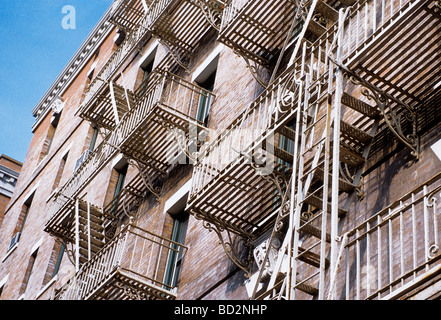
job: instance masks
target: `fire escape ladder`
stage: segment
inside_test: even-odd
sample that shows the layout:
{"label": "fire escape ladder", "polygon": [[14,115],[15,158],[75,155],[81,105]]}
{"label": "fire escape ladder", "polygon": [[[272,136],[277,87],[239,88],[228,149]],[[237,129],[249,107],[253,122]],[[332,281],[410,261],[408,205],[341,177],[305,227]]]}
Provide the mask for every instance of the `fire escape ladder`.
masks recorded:
{"label": "fire escape ladder", "polygon": [[279,64],[287,45],[292,38],[294,32],[294,28],[298,23],[299,21],[303,21],[303,26],[295,41],[295,46],[288,64],[288,67],[293,64],[295,60],[298,56],[304,42],[309,40],[305,38],[307,31],[318,37],[322,36],[330,26],[338,20],[338,12],[322,0],[311,0],[302,0],[297,7],[296,15],[291,28],[286,38],[284,46],[278,62],[274,71],[271,79],[273,79],[278,69]]}
{"label": "fire escape ladder", "polygon": [[[340,228],[339,224],[346,215],[350,205],[359,191],[363,169],[380,120],[380,110],[344,91],[348,82],[343,69],[329,62],[327,84],[321,81],[312,81],[312,73],[306,73],[302,124],[298,168],[297,184],[290,211],[290,226],[277,255],[277,262],[272,268],[271,278],[258,293],[257,288],[262,280],[260,274],[254,290],[253,298],[275,299],[317,298],[324,300],[329,289],[328,270],[334,281],[339,258],[338,246]],[[340,28],[345,18],[342,9],[340,15]],[[342,204],[340,198],[346,199],[346,204]],[[328,296],[333,297],[331,291]],[[260,264],[265,265],[266,261]]]}
{"label": "fire escape ladder", "polygon": [[74,210],[75,218],[74,228],[75,236],[75,249],[71,253],[74,259],[77,272],[81,265],[90,260],[105,244],[104,223],[104,219],[102,211],[97,207],[84,200],[77,198],[75,201],[75,212]]}

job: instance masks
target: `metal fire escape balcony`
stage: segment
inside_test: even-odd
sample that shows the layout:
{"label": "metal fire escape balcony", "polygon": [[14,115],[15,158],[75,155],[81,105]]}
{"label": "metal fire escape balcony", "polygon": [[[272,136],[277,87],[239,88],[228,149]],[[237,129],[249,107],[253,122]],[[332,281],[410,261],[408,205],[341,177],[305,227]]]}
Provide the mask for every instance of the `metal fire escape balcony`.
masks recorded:
{"label": "metal fire escape balcony", "polygon": [[[423,108],[425,99],[435,91],[439,82],[439,75],[441,71],[441,52],[439,43],[440,33],[439,29],[441,8],[439,2],[430,0],[409,0],[398,3],[391,1],[386,1],[380,4],[372,0],[360,1],[353,5],[345,20],[345,30],[343,37],[342,61],[341,66],[347,76],[356,83],[365,88],[364,95],[378,106],[384,119],[380,124],[379,133],[384,136],[384,132],[392,132],[398,139],[402,143],[411,149],[414,154],[418,153],[417,125],[419,113],[424,112]],[[385,145],[381,142],[380,147]]]}
{"label": "metal fire escape balcony", "polygon": [[88,99],[87,103],[83,105],[79,113],[80,117],[90,122],[96,127],[111,130],[115,127],[120,120],[136,103],[136,95],[132,92],[119,85],[115,84],[111,81],[108,85],[102,85],[97,93],[96,91],[93,99]]}
{"label": "metal fire escape balcony", "polygon": [[184,80],[177,76],[165,71],[158,71],[149,79],[147,84],[140,87],[141,92],[134,92],[138,99],[136,104],[122,117],[120,121],[88,158],[80,165],[73,175],[60,189],[54,199],[51,209],[51,216],[45,227],[45,231],[57,235],[63,235],[71,231],[74,204],[76,200],[82,198],[84,189],[94,178],[118,153],[122,153],[129,162],[138,168],[143,185],[152,193],[160,198],[160,187],[157,183],[169,173],[185,156],[189,152],[190,136],[203,126],[196,119],[197,111],[200,103],[214,100],[211,95],[198,86]]}
{"label": "metal fire escape balcony", "polygon": [[[418,245],[415,235],[424,233],[415,231],[420,222],[415,221],[416,206],[394,204],[377,216],[348,233],[340,232],[353,200],[372,145],[378,142],[377,133],[391,133],[411,150],[411,154],[418,157],[419,151],[417,120],[424,99],[437,88],[440,65],[440,51],[435,39],[439,39],[439,5],[434,1],[392,2],[360,1],[347,11],[340,11],[338,27],[333,25],[313,44],[305,44],[302,51],[311,57],[302,64],[306,74],[304,80],[300,79],[306,86],[305,110],[310,117],[303,127],[297,186],[295,194],[296,206],[293,210],[291,232],[286,232],[283,242],[279,237],[281,218],[276,221],[268,244],[277,239],[283,244],[275,255],[267,248],[260,249],[259,279],[256,283],[266,283],[262,290],[255,286],[253,297],[276,299],[280,298],[307,299],[333,299],[345,291],[348,298],[382,298],[384,293],[393,291],[411,278],[415,279],[422,269],[414,252],[413,260],[414,270],[407,271],[404,244],[412,241],[404,238],[404,225],[414,225],[412,232],[414,248]],[[430,219],[427,215],[429,209],[425,208],[426,262],[438,253],[438,238],[432,246],[427,232]],[[432,194],[426,199],[427,188],[422,198],[415,200],[414,195],[404,197],[427,205]],[[352,183],[341,170],[342,163],[348,167]],[[399,246],[402,252],[396,260],[391,251]],[[272,271],[269,279],[261,282],[266,270]],[[283,259],[292,264],[292,269],[282,267]],[[389,260],[386,264],[378,257],[387,255]],[[346,264],[346,274],[341,274],[342,264]],[[399,235],[400,241],[393,241],[394,234]],[[323,149],[328,150],[321,161]],[[341,261],[346,254],[346,262]]]}
{"label": "metal fire escape balcony", "polygon": [[90,260],[56,293],[55,300],[174,300],[176,296],[176,282],[179,269],[177,262],[179,257],[183,257],[188,249],[184,246],[131,224],[128,224],[121,232]]}
{"label": "metal fire escape balcony", "polygon": [[[151,36],[146,26],[145,10],[140,0],[116,0],[113,5],[113,10],[110,21],[124,31],[124,39],[119,45],[116,51],[114,51],[103,67],[102,67],[89,85],[80,109],[83,111],[90,107],[89,103],[94,103],[97,95],[102,95],[108,84],[115,76],[124,64],[130,60],[129,58],[136,54],[136,50]],[[87,110],[85,115],[87,116]]]}
{"label": "metal fire escape balcony", "polygon": [[222,229],[243,236],[248,239],[255,238],[273,223],[276,214],[282,202],[291,173],[290,165],[293,161],[292,151],[282,146],[282,141],[295,140],[295,131],[291,124],[295,121],[297,114],[298,85],[293,79],[295,66],[285,73],[266,90],[225,130],[206,148],[202,158],[195,166],[193,176],[193,182],[187,209],[197,217],[206,221]]}
{"label": "metal fire escape balcony", "polygon": [[[232,0],[227,5],[224,11],[218,40],[230,47],[242,56],[263,66],[267,67],[270,60],[276,56],[282,47],[295,15],[296,10],[294,2],[283,0],[272,0],[268,1],[252,0]],[[297,32],[302,28],[300,23]]]}
{"label": "metal fire escape balcony", "polygon": [[439,29],[441,8],[438,1],[420,0],[410,0],[397,3],[388,0],[380,8],[375,1],[364,1],[356,3],[347,19],[342,64],[359,73],[359,75],[406,103],[419,102],[432,91],[439,80],[441,50],[438,41],[440,34]]}
{"label": "metal fire escape balcony", "polygon": [[[140,97],[147,89],[150,79],[155,77],[155,74],[146,79],[135,92],[116,83],[112,79],[114,74],[111,70],[117,70],[116,64],[110,63],[114,58],[119,57],[121,53],[116,52],[109,60],[109,61],[101,70],[91,83],[81,106],[77,112],[78,116],[90,122],[94,126],[108,130],[113,130],[127,112],[137,104]],[[154,69],[160,71],[173,69],[175,65],[170,54],[168,54],[162,60]],[[114,77],[123,80],[123,74],[122,77]],[[116,58],[114,62],[121,61]]]}
{"label": "metal fire escape balcony", "polygon": [[418,289],[432,283],[434,276],[438,277],[441,268],[440,233],[440,212],[436,195],[441,191],[441,175],[440,172],[393,203],[388,205],[352,229],[342,235],[341,252],[341,265],[337,277],[347,279],[346,285],[338,288],[342,299],[355,300],[405,299]]}
{"label": "metal fire escape balcony", "polygon": [[151,0],[115,0],[112,6],[112,12],[110,20],[113,24],[117,25],[121,29],[128,31],[132,31],[136,29],[140,24],[142,24],[145,18],[146,6],[150,5]]}
{"label": "metal fire escape balcony", "polygon": [[215,0],[216,1],[196,0],[153,0],[148,7],[147,14],[147,25],[152,34],[160,39],[170,50],[176,59],[185,69],[191,54],[195,49],[198,43],[205,33],[212,27],[216,28],[220,22],[220,15],[225,5],[223,1]]}

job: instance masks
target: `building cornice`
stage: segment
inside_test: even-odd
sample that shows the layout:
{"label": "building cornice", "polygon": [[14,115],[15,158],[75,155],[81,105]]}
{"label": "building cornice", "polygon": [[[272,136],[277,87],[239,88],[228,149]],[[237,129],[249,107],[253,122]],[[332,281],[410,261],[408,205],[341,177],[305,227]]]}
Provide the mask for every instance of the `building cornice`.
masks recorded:
{"label": "building cornice", "polygon": [[58,97],[61,97],[71,83],[89,60],[91,56],[102,43],[115,26],[108,21],[112,12],[113,4],[111,4],[103,16],[67,64],[39,102],[31,112],[36,119],[31,131],[34,132],[43,119],[52,108],[52,104],[56,102]]}

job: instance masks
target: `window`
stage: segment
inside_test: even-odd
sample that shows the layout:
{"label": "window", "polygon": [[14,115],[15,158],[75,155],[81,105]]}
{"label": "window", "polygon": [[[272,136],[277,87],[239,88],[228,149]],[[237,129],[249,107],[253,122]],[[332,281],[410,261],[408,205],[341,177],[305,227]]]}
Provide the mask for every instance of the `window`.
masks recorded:
{"label": "window", "polygon": [[0,282],[0,298],[1,298],[3,291],[5,287],[5,285],[8,279],[9,275],[8,273],[6,276],[6,277],[3,278]]}
{"label": "window", "polygon": [[19,242],[22,233],[25,225],[26,220],[28,216],[31,206],[32,201],[34,196],[33,192],[32,195],[25,201],[23,205],[17,221],[16,226],[14,230],[14,233],[9,246],[9,250],[16,244]]}
{"label": "window", "polygon": [[128,166],[126,163],[121,169],[117,170],[118,176],[118,178],[114,194],[114,198],[117,197],[123,188],[125,179],[127,174]]}
{"label": "window", "polygon": [[210,74],[208,78],[201,83],[197,83],[204,89],[203,93],[200,98],[199,103],[197,115],[197,120],[204,124],[206,126],[207,126],[210,109],[211,97],[212,96],[208,94],[213,92],[215,81],[216,73],[216,69],[214,72]]}
{"label": "window", "polygon": [[142,81],[138,90],[138,94],[141,95],[145,93],[148,87],[149,82],[149,78],[152,73],[155,61],[155,58],[157,50],[157,44],[156,44],[149,50],[148,50],[146,54],[144,59],[140,65],[140,71],[139,78],[143,80]]}
{"label": "window", "polygon": [[93,127],[93,131],[91,140],[89,148],[90,151],[93,151],[96,145],[97,137],[98,139],[99,129],[97,127]]}
{"label": "window", "polygon": [[[283,135],[280,135],[279,138],[278,146],[283,150],[289,152],[287,153],[293,154],[294,152],[294,141],[287,137]],[[284,165],[288,167],[292,167],[292,163],[289,163],[279,158],[278,159],[277,163],[283,164]],[[295,127],[295,125],[294,121],[291,121],[286,125],[287,129],[292,130],[294,131]]]}
{"label": "window", "polygon": [[111,174],[110,181],[108,186],[104,203],[104,207],[110,206],[109,210],[111,214],[115,216],[117,213],[119,198],[123,189],[128,169],[128,164],[126,160],[121,156],[120,160],[116,160],[116,164],[114,166]]}
{"label": "window", "polygon": [[57,275],[61,264],[62,260],[66,247],[66,245],[64,241],[57,239],[54,244],[52,251],[43,281],[43,285],[45,285],[53,278]]}
{"label": "window", "polygon": [[[202,64],[196,71],[193,77],[193,81],[203,88],[203,93],[209,93],[213,92],[217,70],[219,58],[219,54],[222,47],[218,46],[208,58]],[[207,127],[210,110],[211,96],[202,94],[200,98],[199,103],[198,109],[196,118]]]}
{"label": "window", "polygon": [[154,59],[149,63],[148,63],[146,67],[142,68],[144,73],[143,76],[143,83],[147,78],[148,80],[148,78],[152,72],[153,71]]}
{"label": "window", "polygon": [[48,129],[45,141],[44,141],[42,150],[40,154],[40,161],[46,156],[48,155],[52,145],[56,132],[57,127],[61,116],[61,111],[54,111],[52,115],[51,121]]}
{"label": "window", "polygon": [[32,253],[28,263],[28,265],[26,269],[24,278],[22,284],[20,288],[20,294],[22,294],[26,291],[29,281],[31,277],[34,265],[37,257],[38,249]]}
{"label": "window", "polygon": [[114,39],[114,43],[118,46],[122,45],[121,44],[124,40],[126,36],[125,30],[119,29],[115,32],[117,33]]}
{"label": "window", "polygon": [[[169,252],[164,280],[164,284],[169,288],[174,288],[177,284],[182,264],[183,254],[182,249],[178,252],[170,250]],[[186,236],[187,228],[188,224],[189,216],[186,212],[182,212],[172,218],[174,218],[171,240],[180,244],[184,245]],[[175,244],[171,244],[171,248],[177,250],[180,248]]]}
{"label": "window", "polygon": [[52,191],[54,191],[59,185],[64,169],[67,159],[69,153],[67,152],[62,158],[60,162],[56,177],[55,178],[54,183],[52,187]]}

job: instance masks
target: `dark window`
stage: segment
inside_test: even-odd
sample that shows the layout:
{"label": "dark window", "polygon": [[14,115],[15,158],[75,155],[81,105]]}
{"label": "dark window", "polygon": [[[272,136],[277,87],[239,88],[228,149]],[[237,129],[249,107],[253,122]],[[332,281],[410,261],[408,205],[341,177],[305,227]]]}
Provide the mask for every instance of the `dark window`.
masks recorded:
{"label": "dark window", "polygon": [[89,148],[90,151],[93,151],[95,147],[97,139],[99,133],[98,128],[94,127],[93,129],[93,133],[91,141]]}
{"label": "dark window", "polygon": [[118,178],[117,183],[114,194],[114,197],[118,196],[122,189],[124,185],[124,183],[126,176],[128,168],[128,167],[127,163],[124,167],[119,170],[117,170],[118,174]]}
{"label": "dark window", "polygon": [[23,205],[15,227],[13,236],[10,243],[9,248],[8,250],[12,248],[15,244],[19,242],[22,233],[30,210],[32,201],[34,196],[34,194],[33,193]]}
{"label": "dark window", "polygon": [[197,84],[204,89],[200,98],[199,103],[198,109],[197,116],[196,115],[197,120],[204,124],[206,126],[207,126],[210,109],[211,97],[212,96],[208,94],[213,92],[215,81],[216,74],[216,70],[210,74],[207,79],[200,83]]}
{"label": "dark window", "polygon": [[29,260],[27,269],[26,270],[22,285],[20,289],[20,294],[22,294],[26,291],[30,278],[32,274],[34,265],[37,257],[38,250],[36,250],[31,256]]}
{"label": "dark window", "polygon": [[[174,288],[177,284],[179,278],[179,274],[182,266],[183,251],[178,249],[182,247],[175,244],[171,244],[171,248],[178,250],[178,252],[171,250],[169,252],[164,280],[164,284],[169,288]],[[188,223],[189,217],[187,213],[183,212],[174,217],[174,221],[172,235],[171,240],[177,243],[184,245],[185,241]]]}

